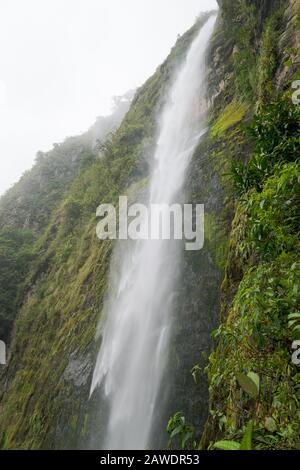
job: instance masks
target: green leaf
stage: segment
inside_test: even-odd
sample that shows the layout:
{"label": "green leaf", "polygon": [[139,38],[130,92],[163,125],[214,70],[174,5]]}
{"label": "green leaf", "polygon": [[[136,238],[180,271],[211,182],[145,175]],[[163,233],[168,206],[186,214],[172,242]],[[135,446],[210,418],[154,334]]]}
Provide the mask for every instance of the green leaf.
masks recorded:
{"label": "green leaf", "polygon": [[252,450],[252,444],[253,426],[253,422],[251,419],[247,425],[242,441],[240,446],[240,450]]}
{"label": "green leaf", "polygon": [[259,394],[260,386],[260,378],[258,374],[253,372],[249,372],[247,375],[255,384],[257,388],[257,394]]}
{"label": "green leaf", "polygon": [[256,373],[250,372],[246,375],[241,373],[236,374],[236,378],[239,384],[244,391],[253,398],[256,398],[259,394],[259,385],[260,381],[259,377]]}
{"label": "green leaf", "polygon": [[290,328],[294,325],[298,323],[298,320],[292,320],[288,322],[288,327]]}
{"label": "green leaf", "polygon": [[213,446],[215,449],[222,450],[226,450],[230,451],[235,450],[240,450],[240,443],[235,441],[218,441],[220,442],[216,442]]}
{"label": "green leaf", "polygon": [[295,312],[297,313],[290,314],[289,313],[288,318],[289,320],[296,319],[300,319],[300,312]]}
{"label": "green leaf", "polygon": [[179,426],[175,428],[172,432],[170,436],[170,438],[174,438],[177,435],[183,430],[183,426],[181,425],[179,425]]}

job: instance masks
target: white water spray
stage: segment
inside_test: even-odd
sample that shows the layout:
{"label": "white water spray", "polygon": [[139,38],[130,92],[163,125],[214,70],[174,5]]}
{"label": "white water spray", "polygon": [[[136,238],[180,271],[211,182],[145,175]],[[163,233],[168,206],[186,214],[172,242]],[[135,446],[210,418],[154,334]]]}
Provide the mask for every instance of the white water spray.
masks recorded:
{"label": "white water spray", "polygon": [[[94,372],[91,393],[102,383],[108,400],[109,414],[104,449],[145,449],[151,445],[149,441],[152,430],[154,409],[159,405],[159,393],[162,379],[166,370],[176,288],[176,279],[180,269],[181,245],[170,241],[140,241],[131,244],[121,262],[121,267],[110,287],[110,299],[106,322],[103,331],[103,337]],[[204,25],[193,42],[187,55],[186,60],[177,75],[159,121],[159,134],[156,151],[154,156],[155,164],[150,180],[149,204],[173,204],[182,191],[187,167],[204,130],[205,74],[205,53],[216,21],[213,15]]]}

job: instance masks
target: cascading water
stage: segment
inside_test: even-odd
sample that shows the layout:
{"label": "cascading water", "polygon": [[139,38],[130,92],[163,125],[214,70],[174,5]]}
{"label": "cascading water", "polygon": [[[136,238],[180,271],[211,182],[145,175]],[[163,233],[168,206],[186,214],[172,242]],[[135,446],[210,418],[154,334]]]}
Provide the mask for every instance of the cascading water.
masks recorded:
{"label": "cascading water", "polygon": [[[107,449],[145,449],[151,445],[150,439],[153,423],[155,409],[159,406],[159,394],[168,359],[168,349],[172,324],[176,283],[180,269],[182,243],[163,240],[141,240],[131,243],[121,261],[121,267],[113,284],[110,288],[110,299],[107,317],[102,334],[102,342],[95,367],[91,389],[91,393],[102,383],[107,398],[109,411],[106,439],[102,446]],[[159,120],[159,131],[153,169],[150,179],[148,204],[173,204],[179,198],[184,184],[186,170],[205,126],[204,113],[199,110],[199,103],[205,102],[205,55],[215,22],[215,16],[211,16],[201,30],[191,46],[184,63],[177,75]]]}

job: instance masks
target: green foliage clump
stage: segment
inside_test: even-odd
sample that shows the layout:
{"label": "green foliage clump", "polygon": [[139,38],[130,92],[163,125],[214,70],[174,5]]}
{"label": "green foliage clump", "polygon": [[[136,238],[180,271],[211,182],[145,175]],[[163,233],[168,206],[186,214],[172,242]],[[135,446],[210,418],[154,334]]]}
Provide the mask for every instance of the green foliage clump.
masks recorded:
{"label": "green foliage clump", "polygon": [[[219,341],[217,349],[211,356],[208,368],[212,408],[211,417],[216,433],[228,440],[238,442],[249,419],[253,420],[253,449],[296,449],[300,439],[300,375],[291,358],[293,340],[299,338],[298,320],[300,300],[300,266],[299,262],[300,242],[300,182],[299,139],[300,111],[284,97],[261,107],[250,128],[250,133],[255,141],[255,152],[248,164],[243,164],[242,171],[236,171],[234,177],[236,190],[240,197],[232,232],[226,274],[226,281],[223,285],[224,293],[234,296],[232,303],[228,305],[227,319],[213,335]],[[253,376],[260,377],[259,394],[251,395],[245,386]]]}
{"label": "green foliage clump", "polygon": [[274,173],[266,182],[261,192],[252,192],[245,202],[245,207],[248,212],[249,222],[248,240],[263,260],[268,260],[285,253],[290,253],[299,247],[299,241],[300,199],[300,163],[299,162],[287,163],[275,167]]}
{"label": "green foliage clump", "polygon": [[253,188],[261,192],[265,180],[272,175],[276,166],[300,159],[300,111],[299,107],[294,106],[289,97],[282,97],[268,104],[262,106],[259,112],[255,117],[251,126],[249,127],[248,132],[255,144],[255,152],[248,163],[234,163],[232,166],[232,177],[236,192],[240,196]]}
{"label": "green foliage clump", "polygon": [[196,449],[196,444],[194,440],[194,431],[192,427],[186,422],[186,418],[182,412],[178,412],[172,417],[170,419],[167,426],[167,431],[170,437],[169,444],[169,448],[176,448],[180,447],[182,449]]}
{"label": "green foliage clump", "polygon": [[[297,367],[291,363],[291,347],[293,339],[293,332],[289,325],[289,313],[297,311],[299,303],[299,283],[300,267],[296,260],[297,254],[282,256],[270,263],[265,263],[249,269],[240,285],[226,323],[221,326],[216,334],[220,339],[218,349],[210,358],[209,374],[211,398],[216,405],[211,411],[213,418],[218,423],[219,432],[229,439],[236,439],[246,420],[254,416],[255,422],[254,442],[255,448],[278,449],[289,449],[296,448],[300,437],[299,393],[300,379]],[[241,388],[240,375],[250,370],[256,370],[260,377],[261,382],[259,396],[254,404],[252,397]],[[274,430],[271,434],[266,424],[266,420],[275,422]]]}
{"label": "green foliage clump", "polygon": [[253,427],[253,423],[251,419],[245,429],[245,430],[241,443],[236,441],[221,441],[217,442],[212,445],[212,448],[220,450],[237,451],[235,450],[243,451],[247,451],[252,450],[252,441]]}

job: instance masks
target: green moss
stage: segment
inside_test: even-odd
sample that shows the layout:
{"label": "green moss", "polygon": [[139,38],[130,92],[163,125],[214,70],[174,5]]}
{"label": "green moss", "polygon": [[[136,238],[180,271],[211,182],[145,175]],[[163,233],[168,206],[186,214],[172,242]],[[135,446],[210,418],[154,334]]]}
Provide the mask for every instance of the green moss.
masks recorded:
{"label": "green moss", "polygon": [[205,242],[209,251],[213,257],[214,261],[216,265],[220,269],[224,269],[225,265],[226,255],[228,243],[228,239],[226,231],[226,227],[224,227],[224,224],[217,220],[217,219],[214,215],[206,213],[205,216]]}
{"label": "green moss", "polygon": [[227,105],[223,112],[214,124],[211,129],[210,133],[213,138],[220,138],[226,131],[234,126],[238,123],[242,121],[246,114],[249,107],[246,104],[237,102],[238,101],[234,101]]}

